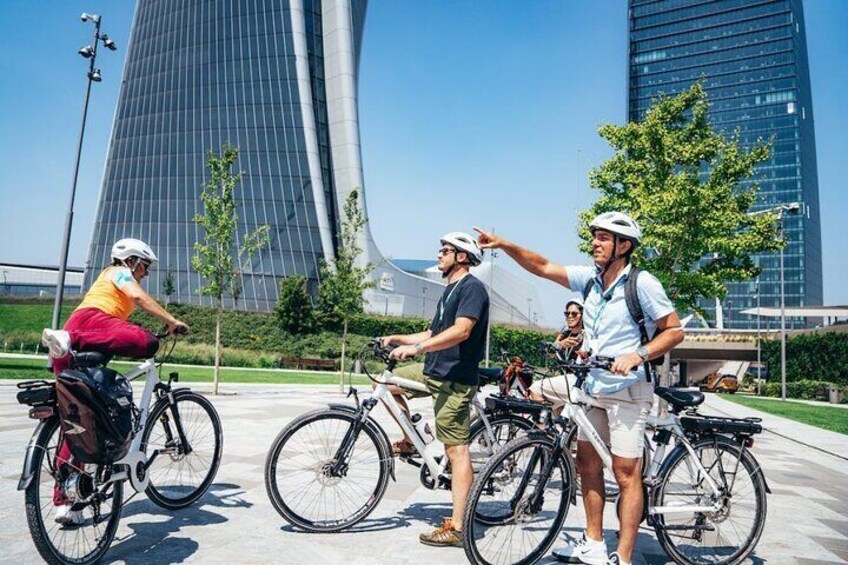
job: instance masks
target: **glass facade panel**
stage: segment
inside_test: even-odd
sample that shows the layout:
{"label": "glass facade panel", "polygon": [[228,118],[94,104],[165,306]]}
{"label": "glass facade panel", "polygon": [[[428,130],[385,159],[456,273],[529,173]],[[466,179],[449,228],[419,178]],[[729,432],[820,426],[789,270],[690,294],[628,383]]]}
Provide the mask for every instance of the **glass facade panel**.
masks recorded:
{"label": "glass facade panel", "polygon": [[[710,119],[715,128],[726,135],[739,131],[741,144],[750,146],[759,139],[773,140],[773,156],[758,167],[752,180],[742,182],[741,187],[757,183],[760,191],[755,211],[793,202],[802,203],[802,214],[785,218],[785,233],[789,243],[784,251],[785,298],[787,306],[822,305],[821,240],[813,117],[802,0],[630,0],[630,39],[628,120],[639,121],[656,96],[676,94],[700,80],[709,94]],[[730,285],[730,293],[723,303],[725,326],[732,328],[754,328],[757,320],[738,311],[756,306],[757,282],[753,281]],[[760,305],[766,308],[780,305],[780,254],[768,253],[754,257],[762,270],[759,280]],[[701,304],[715,321],[714,302]],[[787,318],[788,327],[801,327],[804,320]]]}

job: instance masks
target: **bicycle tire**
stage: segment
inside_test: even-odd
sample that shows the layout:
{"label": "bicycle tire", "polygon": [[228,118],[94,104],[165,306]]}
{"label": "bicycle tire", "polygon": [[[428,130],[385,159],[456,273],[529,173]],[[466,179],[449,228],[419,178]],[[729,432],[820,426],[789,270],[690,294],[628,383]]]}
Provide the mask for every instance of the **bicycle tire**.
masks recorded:
{"label": "bicycle tire", "polygon": [[[161,450],[147,471],[150,478],[145,494],[158,506],[171,510],[184,508],[192,504],[204,494],[212,483],[219,467],[222,453],[223,439],[220,419],[212,403],[205,396],[186,390],[179,390],[174,392],[175,408],[179,414],[186,438],[192,450],[186,454],[172,419],[171,404],[165,399],[159,401],[150,413],[141,443],[141,450],[146,453],[152,448]],[[161,432],[151,439],[154,430]]]}
{"label": "bicycle tire", "polygon": [[[321,519],[317,514],[321,507],[320,502],[311,515],[307,515],[307,509],[297,509],[294,504],[305,498],[317,483],[320,489],[315,499],[325,487],[334,488],[348,479],[348,472],[340,477],[327,476],[326,471],[345,436],[352,428],[357,419],[356,413],[332,409],[323,409],[304,414],[290,423],[278,434],[269,451],[265,467],[265,481],[267,494],[278,513],[291,524],[309,532],[322,533],[338,532],[351,527],[365,518],[374,510],[384,495],[389,477],[389,461],[392,455],[376,424],[370,419],[363,425],[354,445],[350,462],[357,460],[357,452],[360,456],[358,462],[372,468],[371,473],[375,479],[372,485],[358,488],[365,494],[365,501],[344,516],[331,519]],[[282,464],[295,464],[297,459],[309,459],[314,452],[318,458],[300,467],[303,477],[293,473],[281,479],[287,488],[285,493],[280,490]],[[307,427],[314,425],[322,428],[322,434],[310,441]],[[294,440],[301,441],[301,446],[290,447],[290,453],[286,452],[287,445]],[[340,439],[328,438],[332,432],[340,435]],[[297,435],[300,431],[305,437],[301,440]],[[296,479],[300,481],[293,487]]]}
{"label": "bicycle tire", "polygon": [[[120,518],[123,501],[123,482],[113,482],[107,491],[111,490],[110,500],[111,506],[103,528],[97,529],[91,505],[81,510],[84,522],[77,526],[57,526],[51,519],[52,510],[57,507],[53,504],[53,489],[57,479],[50,471],[55,468],[55,456],[61,436],[59,432],[59,418],[52,418],[42,430],[35,444],[34,460],[36,471],[25,491],[25,504],[28,527],[36,549],[46,562],[55,565],[90,565],[100,560],[108,550],[115,535]],[[73,538],[71,549],[92,548],[81,555],[70,555],[62,549],[67,545],[60,542],[67,537]],[[84,472],[93,471],[93,475],[97,476],[100,466],[77,464]],[[91,546],[80,540],[90,528],[95,538]],[[45,521],[51,522],[48,527]]]}
{"label": "bicycle tire", "polygon": [[498,449],[517,437],[523,431],[529,431],[535,427],[533,422],[529,419],[516,414],[506,413],[500,413],[492,415],[487,414],[493,433],[494,439],[497,444],[495,448],[489,445],[489,439],[487,435],[487,428],[482,418],[476,418],[472,423],[469,434],[469,449],[473,470],[475,474],[480,470],[485,463]]}
{"label": "bicycle tire", "polygon": [[[566,518],[573,494],[575,473],[572,460],[567,451],[561,452],[548,477],[537,477],[536,483],[553,496],[552,503],[545,508],[534,511],[527,507],[533,491],[521,490],[508,494],[517,481],[518,490],[532,482],[534,473],[542,469],[553,453],[556,439],[547,433],[535,431],[514,439],[493,455],[475,478],[467,499],[462,529],[463,543],[468,560],[475,565],[524,565],[533,563],[545,555],[555,541]],[[486,532],[493,528],[506,528],[506,535],[518,533],[520,542],[533,537],[536,530],[543,531],[542,537],[531,548],[519,547],[511,539],[503,542],[498,531]],[[482,499],[486,505],[503,507],[502,520],[498,523],[477,519],[481,515],[489,517],[497,513],[491,508],[480,508]],[[494,502],[484,499],[497,492],[505,493],[510,499],[505,502]],[[510,555],[493,555],[489,548],[493,546],[511,552]],[[529,475],[519,466],[523,456],[528,456]],[[538,522],[543,516],[548,518],[548,526],[541,526]],[[517,509],[520,504],[525,510]]]}
{"label": "bicycle tire", "polygon": [[[756,547],[764,527],[767,508],[765,480],[758,463],[748,451],[743,452],[737,443],[723,436],[713,436],[696,441],[692,446],[705,468],[720,486],[726,485],[728,478],[723,471],[726,467],[725,461],[738,469],[732,478],[730,496],[725,500],[732,500],[717,513],[697,513],[693,515],[694,525],[670,523],[665,514],[654,515],[654,527],[659,543],[670,557],[677,563],[689,565],[736,565],[744,561]],[[745,507],[743,500],[749,490],[753,497],[750,503],[750,528],[737,546],[725,549],[723,558],[711,547],[707,554],[701,553],[702,559],[697,559],[686,551],[688,546],[682,546],[683,536],[671,535],[675,532],[692,530],[691,541],[701,543],[694,536],[717,531],[717,539],[730,540],[734,532],[738,533],[742,531],[737,523],[732,523],[732,529],[725,528],[721,525],[732,517],[735,508],[737,516]],[[677,471],[682,465],[686,465],[690,454],[681,444],[669,455],[659,474],[659,481],[652,496],[653,506],[662,506],[676,494],[671,487]],[[697,496],[702,479],[692,486],[696,494],[693,501],[703,505],[709,501],[708,490]],[[704,455],[710,451],[718,453],[713,463],[708,459],[704,463]],[[687,466],[684,477],[692,478]],[[713,476],[713,471],[717,468],[721,476]],[[694,543],[696,551],[700,552],[702,546]],[[717,558],[707,560],[706,555]]]}

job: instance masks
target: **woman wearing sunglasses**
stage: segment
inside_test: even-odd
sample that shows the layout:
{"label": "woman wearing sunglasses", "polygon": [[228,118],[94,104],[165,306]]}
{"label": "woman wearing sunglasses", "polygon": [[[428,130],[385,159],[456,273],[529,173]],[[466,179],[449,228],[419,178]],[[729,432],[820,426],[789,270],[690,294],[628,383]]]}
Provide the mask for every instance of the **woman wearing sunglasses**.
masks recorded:
{"label": "woman wearing sunglasses", "polygon": [[[565,350],[569,360],[576,360],[578,351],[583,343],[584,332],[583,325],[583,303],[578,299],[572,299],[567,302],[564,314],[566,323],[554,342]],[[530,388],[530,396],[533,400],[553,403],[555,413],[559,414],[567,399],[567,387],[564,374],[536,381]]]}

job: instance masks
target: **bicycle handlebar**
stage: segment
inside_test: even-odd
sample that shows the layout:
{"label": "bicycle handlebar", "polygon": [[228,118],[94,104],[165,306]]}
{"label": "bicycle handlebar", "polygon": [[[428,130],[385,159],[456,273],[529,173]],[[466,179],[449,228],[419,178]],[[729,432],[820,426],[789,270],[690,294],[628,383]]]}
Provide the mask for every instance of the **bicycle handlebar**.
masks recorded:
{"label": "bicycle handlebar", "polygon": [[165,338],[171,335],[178,336],[183,336],[188,335],[189,331],[185,326],[177,326],[174,330],[173,334],[169,331],[166,325],[161,332],[154,334],[157,339],[160,340]]}

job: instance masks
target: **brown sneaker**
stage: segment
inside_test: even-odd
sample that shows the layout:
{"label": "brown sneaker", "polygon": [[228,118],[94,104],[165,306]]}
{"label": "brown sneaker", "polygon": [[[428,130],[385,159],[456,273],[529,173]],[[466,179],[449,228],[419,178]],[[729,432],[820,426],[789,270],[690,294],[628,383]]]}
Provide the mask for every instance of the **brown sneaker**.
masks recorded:
{"label": "brown sneaker", "polygon": [[430,533],[423,533],[419,535],[419,541],[424,544],[433,546],[444,547],[462,547],[462,540],[461,531],[454,529],[450,518],[445,518],[442,525]]}

